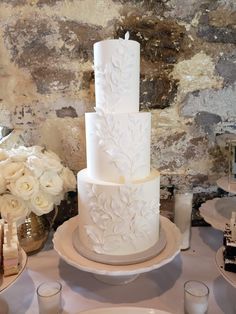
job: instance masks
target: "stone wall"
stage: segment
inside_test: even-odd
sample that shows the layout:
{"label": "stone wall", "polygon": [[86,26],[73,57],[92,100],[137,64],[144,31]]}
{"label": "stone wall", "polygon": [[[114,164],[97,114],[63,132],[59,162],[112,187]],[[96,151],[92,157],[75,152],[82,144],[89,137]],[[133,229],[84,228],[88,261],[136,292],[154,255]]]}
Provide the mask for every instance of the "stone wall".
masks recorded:
{"label": "stone wall", "polygon": [[170,185],[187,178],[195,185],[195,192],[210,195],[216,191],[216,180],[227,172],[227,150],[224,143],[228,135],[236,133],[236,23],[236,0],[127,0],[0,0],[0,125],[16,129],[21,133],[21,138],[27,145],[38,144],[44,145],[58,153],[67,165],[76,172],[85,166],[84,112],[93,110],[94,104],[93,43],[102,39],[123,37],[126,31],[130,31],[130,38],[141,42],[141,83],[140,110],[152,112],[152,166],[159,169],[162,175],[162,185]]}

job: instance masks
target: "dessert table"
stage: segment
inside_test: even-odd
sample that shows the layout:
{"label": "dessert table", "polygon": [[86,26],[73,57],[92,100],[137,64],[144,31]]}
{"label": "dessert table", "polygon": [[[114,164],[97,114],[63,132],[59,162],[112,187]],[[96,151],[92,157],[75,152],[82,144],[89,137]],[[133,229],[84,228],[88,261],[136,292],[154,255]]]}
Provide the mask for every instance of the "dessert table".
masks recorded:
{"label": "dessert table", "polygon": [[220,274],[215,261],[216,253],[222,245],[222,232],[211,227],[193,227],[192,231],[191,248],[186,251],[182,251],[169,263],[158,269],[147,272],[139,275],[137,279],[125,285],[111,285],[98,281],[93,274],[82,271],[69,265],[61,259],[53,248],[52,239],[52,234],[44,249],[38,253],[28,257],[26,268],[16,282],[0,294],[0,314],[5,313],[19,314],[38,314],[38,308],[36,294],[36,287],[42,282],[48,280],[57,280],[61,282],[63,287],[62,297],[63,307],[63,313],[76,314],[84,310],[101,307],[112,307],[129,306],[154,308],[176,314],[183,314],[183,286],[185,281],[192,279],[200,280],[207,284],[210,290],[208,314],[213,314],[222,313],[231,314],[236,313],[236,289]]}

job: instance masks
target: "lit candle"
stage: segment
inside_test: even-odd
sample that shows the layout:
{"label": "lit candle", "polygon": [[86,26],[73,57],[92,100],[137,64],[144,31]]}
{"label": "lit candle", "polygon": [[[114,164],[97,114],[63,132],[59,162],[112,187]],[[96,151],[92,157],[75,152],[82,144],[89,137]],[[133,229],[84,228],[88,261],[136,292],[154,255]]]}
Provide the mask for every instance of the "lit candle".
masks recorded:
{"label": "lit candle", "polygon": [[39,312],[41,314],[56,314],[61,313],[61,291],[62,287],[60,283],[58,282],[45,282],[40,285],[37,289]]}
{"label": "lit candle", "polygon": [[192,204],[192,200],[193,196],[192,192],[187,192],[183,193],[180,191],[175,194],[175,199],[174,214],[175,216],[174,221],[177,227],[180,229],[182,238],[182,242],[181,249],[188,249],[190,245],[190,238],[191,222]]}
{"label": "lit candle", "polygon": [[207,313],[208,305],[209,288],[203,283],[199,281],[189,281],[185,283],[184,288],[184,300],[185,314],[203,314]]}

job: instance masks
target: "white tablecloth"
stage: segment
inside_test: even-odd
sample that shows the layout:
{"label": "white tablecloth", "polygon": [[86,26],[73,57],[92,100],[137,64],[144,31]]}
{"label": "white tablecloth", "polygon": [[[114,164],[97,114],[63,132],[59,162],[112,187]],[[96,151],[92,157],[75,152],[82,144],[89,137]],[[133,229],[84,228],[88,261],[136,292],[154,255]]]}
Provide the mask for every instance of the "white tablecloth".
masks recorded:
{"label": "white tablecloth", "polygon": [[184,282],[191,279],[195,279],[204,281],[210,289],[209,306],[208,314],[216,314],[221,313],[232,314],[236,313],[236,289],[231,286],[220,274],[215,264],[215,253],[222,244],[222,232],[209,227],[192,227],[192,233],[191,248],[185,252],[181,252],[172,262],[156,270],[141,275],[135,280],[127,285],[117,286],[109,285],[101,282],[94,278],[92,274],[81,271],[69,265],[61,259],[53,249],[51,238],[44,249],[35,255],[29,257],[26,269],[15,283],[0,295],[0,313],[6,313],[5,308],[9,308],[9,313],[20,314],[37,314],[38,310],[36,294],[36,288],[42,281],[49,280],[59,280],[63,286],[63,313],[78,313],[83,310],[99,307],[120,306],[133,306],[153,308],[168,311],[175,314],[183,313],[183,288]]}

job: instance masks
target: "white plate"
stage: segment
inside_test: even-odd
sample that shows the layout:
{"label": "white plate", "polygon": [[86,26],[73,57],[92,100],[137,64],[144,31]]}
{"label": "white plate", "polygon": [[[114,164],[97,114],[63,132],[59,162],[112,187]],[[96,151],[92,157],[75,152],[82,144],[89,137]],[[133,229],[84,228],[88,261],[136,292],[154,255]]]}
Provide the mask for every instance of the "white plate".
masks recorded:
{"label": "white plate", "polygon": [[216,259],[215,257],[217,267],[222,276],[234,287],[236,288],[236,273],[231,272],[227,271],[224,270],[224,266],[223,253],[224,247],[222,247],[217,251],[216,255]]}
{"label": "white plate", "polygon": [[229,192],[235,194],[236,194],[236,183],[230,182],[229,183],[229,179],[226,175],[225,177],[223,177],[217,180],[217,185],[222,189],[227,192]]}
{"label": "white plate", "polygon": [[209,200],[202,204],[200,208],[199,209],[200,213],[204,219],[204,220],[210,224],[216,229],[223,231],[224,231],[225,227],[225,224],[228,223],[231,217],[232,212],[236,210],[236,197],[223,197],[221,198],[215,198],[211,200]]}
{"label": "white plate", "polygon": [[78,313],[85,314],[170,314],[169,312],[163,311],[156,309],[149,308],[135,307],[111,307],[109,308],[100,308],[83,311]]}
{"label": "white plate", "polygon": [[[79,254],[73,245],[72,235],[78,224],[78,215],[65,222],[57,228],[53,238],[54,248],[63,260],[64,260],[69,264],[81,270],[92,273],[97,275],[96,278],[101,275],[106,276],[111,279],[113,275],[115,277],[131,276],[150,271],[158,268],[172,261],[180,251],[181,239],[181,235],[179,229],[168,219],[164,217],[160,217],[162,226],[166,236],[166,246],[158,255],[146,261],[134,264],[126,265],[110,265],[93,261],[86,258]],[[118,279],[118,282],[113,284],[123,284]],[[104,282],[112,283],[112,281],[108,282],[109,279]]]}
{"label": "white plate", "polygon": [[0,293],[2,292],[16,282],[16,281],[20,276],[25,268],[27,261],[27,256],[24,250],[22,249],[21,248],[22,260],[19,273],[15,275],[7,276],[8,277],[1,276],[0,281]]}

